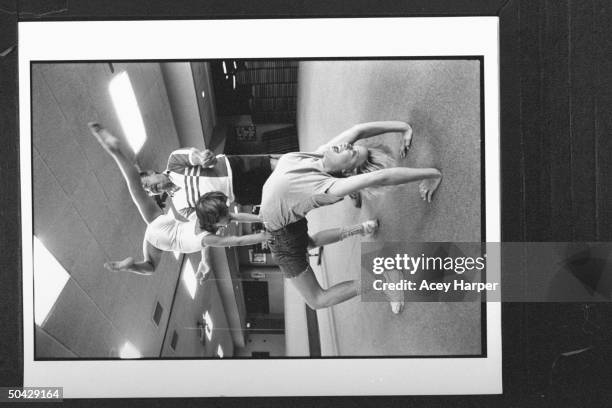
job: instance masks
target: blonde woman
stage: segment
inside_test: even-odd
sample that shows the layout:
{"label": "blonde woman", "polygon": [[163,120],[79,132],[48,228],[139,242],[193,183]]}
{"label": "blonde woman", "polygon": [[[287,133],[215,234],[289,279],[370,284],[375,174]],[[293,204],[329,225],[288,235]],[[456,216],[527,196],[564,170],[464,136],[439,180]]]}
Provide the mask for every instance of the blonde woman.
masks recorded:
{"label": "blonde woman", "polygon": [[[287,153],[279,160],[275,169],[264,185],[260,215],[271,236],[269,244],[272,253],[284,274],[302,295],[309,306],[314,309],[325,308],[345,301],[359,294],[360,280],[342,282],[326,289],[321,287],[308,263],[307,250],[312,241],[308,234],[306,215],[311,210],[340,201],[346,196],[364,191],[374,193],[378,188],[420,181],[419,190],[422,199],[430,202],[443,177],[439,169],[394,167],[394,160],[381,150],[353,144],[359,140],[383,134],[401,133],[400,157],[405,157],[410,147],[413,131],[409,124],[399,121],[386,121],[358,124],[343,132],[312,153]],[[328,238],[326,242],[334,242],[352,235],[366,235],[373,229],[370,221],[357,226],[337,229],[337,239]],[[392,301],[391,307],[394,313],[399,313],[403,306],[403,299]]]}

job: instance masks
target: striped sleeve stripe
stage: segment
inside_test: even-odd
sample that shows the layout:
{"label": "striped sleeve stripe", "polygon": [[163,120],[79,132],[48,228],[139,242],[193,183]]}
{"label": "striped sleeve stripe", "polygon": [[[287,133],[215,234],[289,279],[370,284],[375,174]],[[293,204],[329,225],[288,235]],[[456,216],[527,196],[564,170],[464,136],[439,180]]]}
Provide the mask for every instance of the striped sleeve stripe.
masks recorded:
{"label": "striped sleeve stripe", "polygon": [[189,174],[191,170],[188,166],[184,170],[184,181],[185,191],[187,202],[190,207],[195,207],[190,199],[190,191],[189,193],[190,187],[190,176]]}
{"label": "striped sleeve stripe", "polygon": [[195,197],[196,197],[196,204],[197,202],[197,201],[201,195],[200,186],[200,182],[199,177],[202,170],[203,169],[199,166],[197,166],[197,173],[195,178],[194,178],[196,189],[197,189]]}
{"label": "striped sleeve stripe", "polygon": [[200,167],[199,166],[197,167],[193,167],[192,173],[190,179],[191,194],[191,198],[193,202],[193,207],[195,207],[199,196],[197,195],[196,190],[196,186],[198,185],[198,181],[197,176],[198,176],[200,171]]}

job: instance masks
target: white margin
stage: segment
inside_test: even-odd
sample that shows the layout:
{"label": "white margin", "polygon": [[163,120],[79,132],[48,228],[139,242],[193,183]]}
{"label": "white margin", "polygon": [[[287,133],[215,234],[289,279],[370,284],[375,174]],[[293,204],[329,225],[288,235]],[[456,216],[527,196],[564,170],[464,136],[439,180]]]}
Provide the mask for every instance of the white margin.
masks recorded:
{"label": "white margin", "polygon": [[487,358],[406,359],[400,358],[366,359],[236,360],[78,361],[33,361],[32,236],[32,210],[30,102],[30,60],[184,59],[235,58],[425,56],[483,55],[485,64],[486,235],[489,242],[500,241],[500,187],[498,19],[494,17],[453,17],[444,18],[289,19],[265,20],[50,22],[27,22],[18,24],[19,44],[19,86],[23,259],[24,337],[24,386],[63,386],[65,398],[131,397],[342,395],[361,395],[488,394],[501,393],[501,303],[487,303]]}

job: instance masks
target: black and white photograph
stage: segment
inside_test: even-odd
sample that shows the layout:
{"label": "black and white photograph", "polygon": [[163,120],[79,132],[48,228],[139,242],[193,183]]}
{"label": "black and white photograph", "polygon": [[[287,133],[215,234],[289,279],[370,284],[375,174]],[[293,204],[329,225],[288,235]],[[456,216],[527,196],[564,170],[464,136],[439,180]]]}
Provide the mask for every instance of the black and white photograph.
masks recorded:
{"label": "black and white photograph", "polygon": [[[481,355],[483,339],[481,302],[405,305],[402,292],[388,291],[389,302],[359,302],[360,242],[402,241],[479,242],[481,238],[481,59],[345,60],[232,60],[195,62],[71,63],[33,63],[32,68],[34,272],[36,358],[80,358],[265,357]],[[293,240],[297,227],[309,242],[300,250],[274,241]],[[388,282],[402,280],[401,272],[391,271],[383,276]],[[233,129],[249,129],[255,136],[250,141]],[[351,180],[355,175],[372,173],[372,180]]]}
{"label": "black and white photograph", "polygon": [[[120,52],[85,51],[82,58],[48,54],[48,58],[27,57],[21,62],[29,81],[31,199],[22,203],[31,213],[31,281],[24,285],[24,320],[31,323],[32,367],[51,363],[68,369],[76,364],[128,367],[185,367],[188,373],[196,367],[239,367],[252,359],[263,365],[290,364],[310,370],[367,360],[374,373],[388,366],[400,371],[423,364],[424,372],[458,364],[484,364],[483,374],[499,371],[499,317],[484,300],[421,302],[394,288],[405,280],[407,272],[392,268],[379,275],[380,286],[372,285],[362,263],[365,250],[402,242],[483,243],[499,234],[497,148],[497,111],[486,90],[498,86],[485,77],[485,54],[491,53],[490,45],[439,53],[435,44],[428,53],[353,54],[302,50],[298,30],[294,57],[284,57],[262,45],[259,58],[236,50],[234,56],[177,58],[172,55]],[[218,395],[219,389],[199,390],[194,395]],[[92,390],[75,388],[75,395],[92,395]],[[484,20],[484,31],[496,27]],[[217,22],[199,26],[214,30]],[[372,302],[369,291],[380,291]]]}
{"label": "black and white photograph", "polygon": [[612,256],[612,137],[612,3],[608,0],[427,0],[359,2],[318,1],[35,1],[7,0],[0,3],[1,270],[0,402],[59,403],[66,406],[305,407],[610,407],[612,377]]}

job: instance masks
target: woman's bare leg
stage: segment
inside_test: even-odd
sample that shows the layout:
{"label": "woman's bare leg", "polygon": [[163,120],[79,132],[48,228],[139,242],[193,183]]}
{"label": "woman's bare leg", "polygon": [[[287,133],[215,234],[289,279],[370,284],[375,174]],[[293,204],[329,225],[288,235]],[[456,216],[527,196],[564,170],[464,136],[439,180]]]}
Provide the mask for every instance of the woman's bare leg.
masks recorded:
{"label": "woman's bare leg", "polygon": [[121,151],[119,139],[114,136],[100,125],[92,122],[88,124],[91,131],[98,141],[107,152],[115,161],[122,173],[133,201],[137,207],[143,219],[147,224],[151,223],[154,219],[163,214],[162,210],[155,203],[148,195],[141,184],[139,173],[135,166],[127,158]]}
{"label": "woman's bare leg", "polygon": [[[305,278],[302,283],[296,279],[305,274],[306,272],[290,281],[303,285],[302,289],[298,288],[306,300],[308,295],[312,299],[316,299],[323,304],[330,302],[337,304],[351,297],[345,298],[350,291],[351,285],[356,285],[358,291],[360,286],[360,281],[349,281],[341,283],[329,289],[325,290],[320,287],[313,274],[317,287],[313,287],[312,279]],[[363,223],[348,227],[330,229],[319,232],[310,237],[310,248],[334,243],[342,240],[354,235],[367,235],[375,233],[379,226],[378,220],[370,220]],[[391,309],[394,314],[398,314],[404,309],[404,295],[403,291],[384,291],[389,300]],[[387,283],[399,283],[403,278],[402,274],[398,271],[386,271],[383,276]],[[316,301],[312,300],[312,305],[317,305]],[[314,307],[307,301],[310,307]],[[331,289],[332,293],[328,293]]]}
{"label": "woman's bare leg", "polygon": [[378,220],[368,220],[366,222],[347,227],[335,228],[321,231],[309,237],[309,248],[314,248],[341,241],[352,236],[357,235],[365,236],[374,234],[377,230],[379,226]]}
{"label": "woman's bare leg", "polygon": [[350,299],[358,295],[360,291],[360,280],[355,280],[345,281],[335,285],[327,289],[323,289],[317,280],[311,267],[309,267],[299,275],[289,280],[300,293],[310,308],[314,309],[318,309],[332,306]]}
{"label": "woman's bare leg", "polygon": [[134,258],[128,257],[121,261],[108,262],[104,264],[105,268],[113,272],[128,272],[140,275],[151,275],[155,272],[156,268],[160,261],[163,251],[151,245],[148,241],[144,240],[143,243],[143,260],[139,262],[135,262]]}

